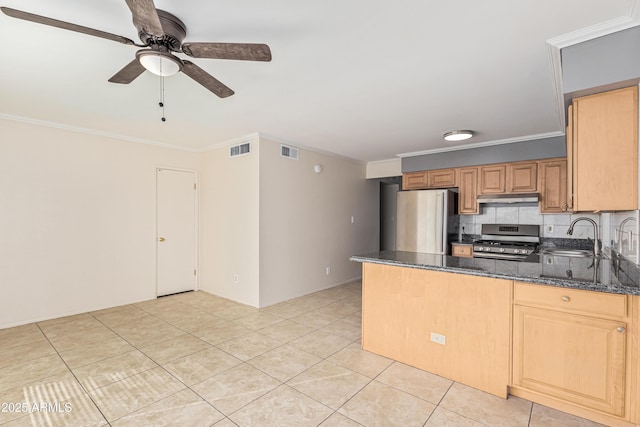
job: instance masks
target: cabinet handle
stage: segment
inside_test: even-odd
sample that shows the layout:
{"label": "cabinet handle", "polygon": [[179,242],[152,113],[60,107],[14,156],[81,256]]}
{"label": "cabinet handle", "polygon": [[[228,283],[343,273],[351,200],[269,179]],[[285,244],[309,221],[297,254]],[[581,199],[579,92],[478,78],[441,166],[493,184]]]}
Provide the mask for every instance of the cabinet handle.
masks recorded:
{"label": "cabinet handle", "polygon": [[570,297],[568,296],[562,296],[562,301],[567,302],[571,301],[570,300]]}
{"label": "cabinet handle", "polygon": [[621,333],[624,333],[626,330],[626,328],[622,326],[618,326],[620,327],[617,327],[617,331]]}

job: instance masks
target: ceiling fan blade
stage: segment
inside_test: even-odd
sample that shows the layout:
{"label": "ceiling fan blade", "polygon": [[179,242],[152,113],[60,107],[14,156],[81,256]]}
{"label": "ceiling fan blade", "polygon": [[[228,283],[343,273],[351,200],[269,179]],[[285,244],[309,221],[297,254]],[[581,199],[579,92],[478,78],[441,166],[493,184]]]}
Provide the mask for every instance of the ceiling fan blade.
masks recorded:
{"label": "ceiling fan blade", "polygon": [[226,59],[239,60],[262,61],[269,62],[272,58],[269,46],[265,44],[226,43],[207,43],[195,42],[193,43],[183,43],[182,48],[183,52],[188,55],[195,58]]}
{"label": "ceiling fan blade", "polygon": [[113,83],[128,84],[130,83],[144,72],[145,68],[141,65],[137,58],[136,58],[124,67],[108,80],[108,81]]}
{"label": "ceiling fan blade", "polygon": [[189,61],[183,61],[183,66],[182,71],[194,80],[221,98],[225,98],[234,94],[234,91],[196,65]]}
{"label": "ceiling fan blade", "polygon": [[126,0],[126,2],[133,15],[133,20],[134,24],[139,31],[141,30],[152,36],[161,37],[165,34],[161,24],[156,8],[152,0]]}
{"label": "ceiling fan blade", "polygon": [[3,13],[11,17],[24,20],[46,25],[90,35],[118,42],[129,45],[136,45],[133,41],[125,37],[98,30],[83,26],[66,22],[14,9],[6,7],[0,7]]}

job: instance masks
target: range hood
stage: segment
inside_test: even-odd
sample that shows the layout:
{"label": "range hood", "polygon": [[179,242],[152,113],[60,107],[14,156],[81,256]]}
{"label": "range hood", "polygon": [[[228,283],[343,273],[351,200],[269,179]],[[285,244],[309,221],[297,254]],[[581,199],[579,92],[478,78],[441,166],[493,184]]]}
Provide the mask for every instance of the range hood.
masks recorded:
{"label": "range hood", "polygon": [[502,204],[525,203],[532,203],[537,204],[539,201],[539,193],[518,193],[516,194],[505,194],[483,195],[479,195],[477,198],[478,203],[483,204]]}

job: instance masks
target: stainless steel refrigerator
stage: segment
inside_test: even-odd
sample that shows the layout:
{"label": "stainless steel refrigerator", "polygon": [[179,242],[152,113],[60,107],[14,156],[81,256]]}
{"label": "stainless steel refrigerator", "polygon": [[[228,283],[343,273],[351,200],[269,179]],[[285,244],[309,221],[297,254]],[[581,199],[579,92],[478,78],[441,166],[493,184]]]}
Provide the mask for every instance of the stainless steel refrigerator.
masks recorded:
{"label": "stainless steel refrigerator", "polygon": [[401,191],[397,193],[396,251],[404,251],[443,254],[449,254],[449,235],[456,236],[459,219],[456,209],[456,193],[448,190],[413,190],[411,191]]}

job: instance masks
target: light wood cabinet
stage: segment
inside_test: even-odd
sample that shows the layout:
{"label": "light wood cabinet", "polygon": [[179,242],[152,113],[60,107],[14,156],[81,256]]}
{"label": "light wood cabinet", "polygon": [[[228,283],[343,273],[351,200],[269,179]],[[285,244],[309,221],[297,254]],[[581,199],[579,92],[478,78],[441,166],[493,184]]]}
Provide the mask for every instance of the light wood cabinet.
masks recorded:
{"label": "light wood cabinet", "polygon": [[459,186],[458,201],[458,214],[479,214],[479,206],[477,202],[478,168],[474,167],[472,168],[462,168],[458,170],[458,182]]}
{"label": "light wood cabinet", "polygon": [[456,169],[443,169],[441,170],[433,170],[428,172],[428,178],[429,188],[450,188],[456,186]]}
{"label": "light wood cabinet", "polygon": [[[506,399],[509,379],[509,355],[512,281],[508,280],[369,263],[363,263],[362,344],[364,349],[485,391]],[[441,343],[434,342],[433,334],[441,335]]]}
{"label": "light wood cabinet", "polygon": [[442,169],[438,170],[422,171],[403,173],[403,189],[408,190],[422,189],[439,188],[450,188],[456,186],[456,169]]}
{"label": "light wood cabinet", "polygon": [[479,188],[478,190],[479,194],[500,194],[506,192],[506,170],[507,168],[505,164],[498,164],[496,165],[481,166],[479,169]]}
{"label": "light wood cabinet", "polygon": [[572,172],[573,211],[598,211],[602,210],[615,211],[634,210],[638,209],[638,86],[626,88],[573,99],[570,122],[571,132],[567,140]]}
{"label": "light wood cabinet", "polygon": [[507,193],[531,193],[537,191],[537,185],[538,163],[534,161],[535,162],[516,162],[507,164],[506,179],[506,188]]}
{"label": "light wood cabinet", "polygon": [[470,258],[473,257],[473,244],[452,243],[452,256],[462,257],[466,257]]}
{"label": "light wood cabinet", "polygon": [[428,171],[420,171],[414,172],[403,173],[402,180],[402,188],[405,190],[420,189],[424,189],[428,187]]}
{"label": "light wood cabinet", "polygon": [[627,360],[628,296],[542,286],[516,282],[514,288],[512,377],[512,393],[517,394],[518,389],[540,393],[545,396],[615,416],[628,419],[629,413],[626,409],[627,375],[626,364]]}
{"label": "light wood cabinet", "polygon": [[539,161],[539,177],[540,209],[540,213],[565,213],[570,210],[567,195],[567,162],[566,158],[556,158],[547,160]]}

